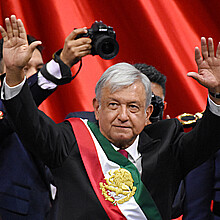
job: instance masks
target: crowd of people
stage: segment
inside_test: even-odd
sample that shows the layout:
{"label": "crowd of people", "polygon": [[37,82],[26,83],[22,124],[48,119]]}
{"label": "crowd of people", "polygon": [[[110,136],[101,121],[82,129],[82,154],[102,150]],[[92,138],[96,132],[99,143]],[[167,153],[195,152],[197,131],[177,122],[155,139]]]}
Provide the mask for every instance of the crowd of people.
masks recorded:
{"label": "crowd of people", "polygon": [[[165,107],[166,77],[152,66],[145,64],[131,64],[124,62],[110,66],[103,74],[97,83],[93,102],[94,112],[71,112],[62,123],[57,124],[37,108],[60,84],[71,82],[72,78],[70,68],[86,55],[91,54],[91,39],[87,37],[77,38],[75,37],[88,31],[84,28],[73,30],[65,41],[63,49],[56,52],[51,61],[44,65],[41,54],[41,42],[27,35],[23,23],[13,15],[5,20],[6,29],[0,26],[2,40],[1,49],[1,96],[0,109],[2,113],[0,121],[0,160],[0,215],[3,220],[16,219],[128,219],[170,220],[183,214],[183,219],[217,219],[220,212],[217,196],[206,199],[206,206],[209,213],[206,217],[200,217],[201,207],[187,208],[192,200],[193,191],[189,194],[188,174],[205,162],[210,160],[217,176],[217,165],[213,165],[219,148],[220,138],[218,125],[220,120],[220,44],[215,53],[212,39],[201,38],[201,50],[195,48],[195,60],[198,67],[198,73],[191,72],[187,75],[196,80],[209,91],[207,106],[202,118],[190,132],[184,132],[181,124],[176,118],[172,119],[162,116]],[[203,177],[213,179],[213,175],[202,173]],[[213,212],[210,211],[211,200],[214,200]],[[196,213],[187,218],[192,210]],[[195,178],[191,178],[190,187],[191,187]],[[214,187],[209,184],[211,192]]]}

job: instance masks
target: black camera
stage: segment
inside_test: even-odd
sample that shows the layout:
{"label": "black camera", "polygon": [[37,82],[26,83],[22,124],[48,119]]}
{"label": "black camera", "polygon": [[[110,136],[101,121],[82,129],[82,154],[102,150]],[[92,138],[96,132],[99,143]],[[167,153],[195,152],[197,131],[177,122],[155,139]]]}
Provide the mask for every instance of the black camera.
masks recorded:
{"label": "black camera", "polygon": [[164,104],[163,99],[158,96],[156,96],[156,95],[152,93],[152,98],[151,103],[153,106],[153,112],[150,117],[150,121],[153,123],[154,123],[163,119]]}
{"label": "black camera", "polygon": [[88,29],[86,34],[80,34],[75,38],[77,39],[83,37],[87,37],[91,38],[92,42],[92,46],[91,53],[93,55],[98,55],[102,58],[107,60],[112,59],[118,54],[119,50],[119,46],[116,40],[116,36],[115,32],[112,27],[105,25],[101,20],[100,22],[96,21],[92,24],[92,25],[90,29]]}

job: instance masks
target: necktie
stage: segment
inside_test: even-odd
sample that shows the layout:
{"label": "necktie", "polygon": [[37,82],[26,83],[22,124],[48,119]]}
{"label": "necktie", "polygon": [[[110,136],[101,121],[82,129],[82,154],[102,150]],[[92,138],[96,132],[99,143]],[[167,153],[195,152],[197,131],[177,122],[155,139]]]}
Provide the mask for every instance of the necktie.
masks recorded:
{"label": "necktie", "polygon": [[128,159],[128,152],[125,150],[123,149],[118,150],[119,154],[120,153]]}

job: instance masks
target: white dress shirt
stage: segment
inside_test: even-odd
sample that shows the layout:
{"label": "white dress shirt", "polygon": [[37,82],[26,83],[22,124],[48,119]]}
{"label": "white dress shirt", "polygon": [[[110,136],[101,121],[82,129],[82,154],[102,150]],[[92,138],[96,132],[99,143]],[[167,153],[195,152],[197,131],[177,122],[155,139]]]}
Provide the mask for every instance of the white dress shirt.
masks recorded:
{"label": "white dress shirt", "polygon": [[[128,153],[128,160],[129,160],[135,165],[141,175],[142,173],[141,159],[141,155],[138,151],[138,148],[139,134],[135,140],[132,145],[125,149]],[[117,147],[112,144],[113,148],[117,151],[121,149]]]}

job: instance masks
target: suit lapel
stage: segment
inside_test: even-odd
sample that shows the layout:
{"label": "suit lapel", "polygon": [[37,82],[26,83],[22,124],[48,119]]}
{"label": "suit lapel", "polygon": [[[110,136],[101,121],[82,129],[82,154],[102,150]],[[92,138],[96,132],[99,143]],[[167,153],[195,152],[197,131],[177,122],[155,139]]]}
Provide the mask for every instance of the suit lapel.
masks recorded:
{"label": "suit lapel", "polygon": [[140,135],[139,143],[138,147],[138,151],[141,153],[142,157],[142,180],[145,185],[146,181],[150,178],[151,174],[153,173],[156,168],[158,160],[159,150],[161,140],[159,139],[153,139],[146,134],[148,133],[142,132]]}

